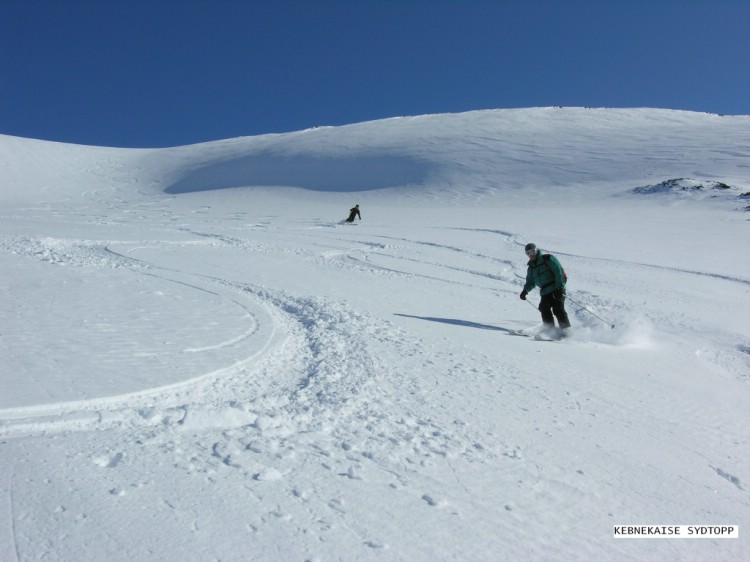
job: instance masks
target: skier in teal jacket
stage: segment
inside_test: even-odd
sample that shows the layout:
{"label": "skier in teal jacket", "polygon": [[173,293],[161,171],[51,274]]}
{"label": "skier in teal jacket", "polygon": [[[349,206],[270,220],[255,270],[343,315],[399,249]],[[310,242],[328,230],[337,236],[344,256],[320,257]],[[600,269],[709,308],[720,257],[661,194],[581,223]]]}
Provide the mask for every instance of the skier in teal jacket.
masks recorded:
{"label": "skier in teal jacket", "polygon": [[536,287],[540,288],[541,299],[538,308],[541,313],[544,324],[549,327],[554,328],[554,320],[556,316],[560,328],[570,328],[570,323],[564,305],[566,293],[566,280],[563,268],[558,260],[550,254],[542,254],[533,242],[525,246],[525,252],[529,259],[525,286],[520,295],[521,300],[525,300],[528,293]]}

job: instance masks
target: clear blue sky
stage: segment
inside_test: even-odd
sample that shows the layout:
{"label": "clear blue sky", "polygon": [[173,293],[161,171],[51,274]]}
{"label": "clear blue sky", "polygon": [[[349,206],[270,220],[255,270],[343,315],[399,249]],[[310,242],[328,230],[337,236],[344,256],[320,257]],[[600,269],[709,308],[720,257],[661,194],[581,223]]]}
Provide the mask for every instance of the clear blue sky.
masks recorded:
{"label": "clear blue sky", "polygon": [[482,109],[545,106],[661,107],[729,114],[750,114],[750,0],[0,0],[0,133],[73,143],[127,147],[162,147],[255,134],[292,131],[320,125],[338,125],[395,116]]}

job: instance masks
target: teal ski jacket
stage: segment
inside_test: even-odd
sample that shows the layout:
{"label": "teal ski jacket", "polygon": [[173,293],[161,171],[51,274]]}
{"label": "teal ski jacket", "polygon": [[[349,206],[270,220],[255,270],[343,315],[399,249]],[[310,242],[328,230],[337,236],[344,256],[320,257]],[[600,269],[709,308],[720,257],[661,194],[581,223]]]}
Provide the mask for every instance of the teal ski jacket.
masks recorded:
{"label": "teal ski jacket", "polygon": [[564,276],[563,269],[559,261],[552,254],[543,254],[539,249],[535,260],[529,260],[528,265],[526,280],[523,290],[527,293],[534,289],[534,287],[539,287],[541,296],[550,294],[559,288],[565,288],[566,282]]}

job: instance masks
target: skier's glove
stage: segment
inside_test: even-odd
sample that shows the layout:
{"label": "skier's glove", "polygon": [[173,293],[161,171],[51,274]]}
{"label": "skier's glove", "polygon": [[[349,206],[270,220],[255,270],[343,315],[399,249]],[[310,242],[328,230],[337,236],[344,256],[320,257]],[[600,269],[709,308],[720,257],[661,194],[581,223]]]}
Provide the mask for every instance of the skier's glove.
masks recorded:
{"label": "skier's glove", "polygon": [[564,300],[565,296],[565,289],[561,287],[558,287],[553,293],[553,298],[556,300],[561,301],[559,300]]}
{"label": "skier's glove", "polygon": [[520,299],[522,300],[526,300],[527,294],[528,294],[525,290],[520,293]]}

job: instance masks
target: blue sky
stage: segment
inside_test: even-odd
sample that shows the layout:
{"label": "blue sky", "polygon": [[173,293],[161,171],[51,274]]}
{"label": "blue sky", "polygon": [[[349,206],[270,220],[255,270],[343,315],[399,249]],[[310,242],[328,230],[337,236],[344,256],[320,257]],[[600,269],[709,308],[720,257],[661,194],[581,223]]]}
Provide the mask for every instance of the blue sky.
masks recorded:
{"label": "blue sky", "polygon": [[743,0],[115,0],[0,0],[0,133],[62,142],[121,147],[164,147],[248,135],[293,131],[321,125],[339,125],[394,116],[486,109],[542,106],[657,107],[731,114],[750,114],[750,2]]}

